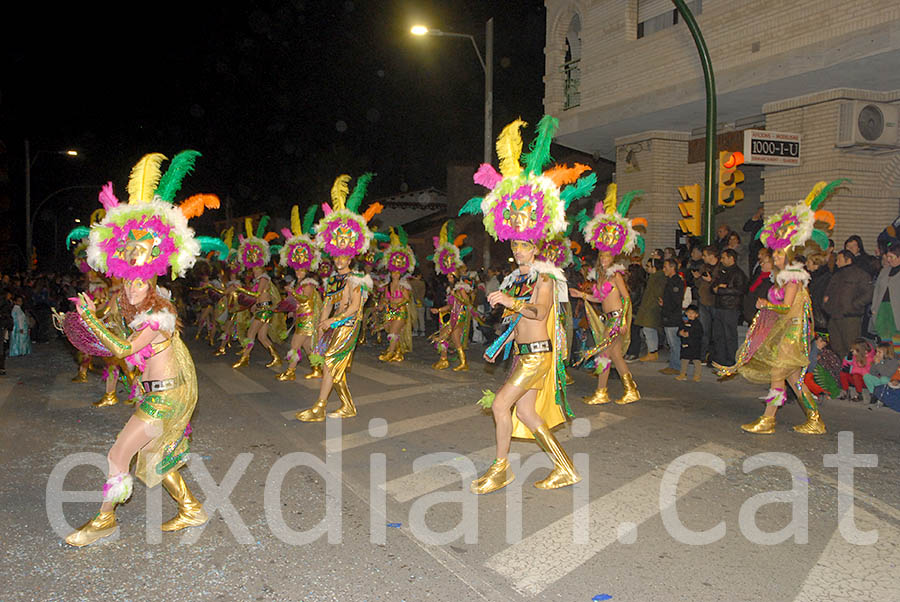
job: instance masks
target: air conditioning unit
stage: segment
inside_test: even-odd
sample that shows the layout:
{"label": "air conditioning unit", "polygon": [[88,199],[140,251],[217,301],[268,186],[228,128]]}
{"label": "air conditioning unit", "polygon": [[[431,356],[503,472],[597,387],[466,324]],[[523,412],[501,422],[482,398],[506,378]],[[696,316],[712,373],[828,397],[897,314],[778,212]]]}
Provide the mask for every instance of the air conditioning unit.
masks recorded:
{"label": "air conditioning unit", "polygon": [[900,118],[900,106],[891,104],[862,101],[849,101],[841,104],[840,109],[838,138],[836,146],[841,148],[864,147],[900,148],[900,128],[898,128],[898,118]]}

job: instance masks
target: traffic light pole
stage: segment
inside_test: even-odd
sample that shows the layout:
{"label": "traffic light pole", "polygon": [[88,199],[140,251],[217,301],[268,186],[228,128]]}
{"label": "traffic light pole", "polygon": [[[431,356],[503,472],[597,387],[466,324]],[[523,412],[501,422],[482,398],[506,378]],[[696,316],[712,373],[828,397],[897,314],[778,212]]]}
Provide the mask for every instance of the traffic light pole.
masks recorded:
{"label": "traffic light pole", "polygon": [[705,165],[705,184],[703,234],[704,243],[708,245],[713,242],[714,198],[717,188],[717,144],[716,135],[717,113],[715,83],[711,59],[700,29],[690,10],[683,0],[672,0],[691,33],[698,51],[703,69],[706,91],[706,142]]}

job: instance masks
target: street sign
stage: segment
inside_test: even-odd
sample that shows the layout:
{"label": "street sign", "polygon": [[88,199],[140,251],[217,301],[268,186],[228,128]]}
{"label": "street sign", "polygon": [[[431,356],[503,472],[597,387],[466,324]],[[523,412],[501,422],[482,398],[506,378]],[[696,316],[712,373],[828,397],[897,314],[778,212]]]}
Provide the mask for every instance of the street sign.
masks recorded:
{"label": "street sign", "polygon": [[754,164],[792,166],[800,165],[800,154],[801,138],[800,134],[749,129],[744,131],[744,155],[746,164]]}

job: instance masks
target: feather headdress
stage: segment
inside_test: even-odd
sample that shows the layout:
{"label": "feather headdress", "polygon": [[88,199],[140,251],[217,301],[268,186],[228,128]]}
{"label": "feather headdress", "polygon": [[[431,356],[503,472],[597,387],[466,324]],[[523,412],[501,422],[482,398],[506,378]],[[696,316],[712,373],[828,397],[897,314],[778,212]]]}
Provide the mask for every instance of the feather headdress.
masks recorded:
{"label": "feather headdress", "polygon": [[559,123],[555,118],[545,115],[538,123],[536,136],[528,153],[522,155],[522,142],[519,129],[527,124],[518,119],[505,127],[498,138],[496,147],[500,163],[499,174],[490,164],[482,164],[472,179],[490,190],[487,196],[471,198],[458,214],[484,214],[483,222],[487,232],[496,240],[523,240],[537,242],[558,236],[566,230],[566,209],[573,200],[590,195],[596,183],[596,174],[580,177],[589,167],[577,164],[573,167],[557,166],[544,173],[544,168],[551,162],[550,145]]}
{"label": "feather headdress", "polygon": [[310,236],[318,206],[312,204],[305,213],[302,224],[299,215],[299,206],[293,205],[291,213],[291,228],[281,230],[286,240],[280,254],[280,265],[297,270],[313,271],[318,267],[320,260],[320,252],[314,240]]}
{"label": "feather headdress", "polygon": [[641,195],[643,191],[631,191],[624,196],[621,201],[617,202],[617,184],[610,184],[607,188],[606,197],[595,205],[593,217],[589,218],[585,209],[576,218],[581,227],[585,240],[600,252],[607,252],[613,255],[630,254],[636,246],[643,252],[644,246],[644,239],[633,227],[639,223],[646,225],[646,220],[639,218],[633,220],[626,217],[633,199]]}
{"label": "feather headdress", "polygon": [[277,238],[278,234],[273,232],[265,233],[270,218],[266,214],[260,220],[255,230],[253,228],[253,221],[251,217],[245,218],[245,235],[239,236],[238,259],[245,270],[268,265],[271,258],[270,240]]}
{"label": "feather headdress", "polygon": [[797,204],[785,207],[765,220],[764,224],[757,235],[762,244],[773,251],[782,250],[789,252],[804,245],[811,239],[825,251],[828,247],[828,234],[816,228],[816,222],[825,222],[833,229],[835,221],[834,216],[831,212],[817,209],[833,191],[844,183],[851,181],[847,179],[840,179],[827,183],[823,181],[817,183],[805,199]]}
{"label": "feather headdress", "polygon": [[165,156],[159,153],[148,153],[132,168],[126,189],[130,200],[122,204],[115,195],[111,181],[102,188],[98,199],[106,212],[98,223],[92,225],[86,259],[92,268],[109,276],[130,279],[150,279],[170,272],[173,278],[181,276],[193,265],[201,251],[210,248],[213,239],[205,237],[197,238],[188,224],[188,219],[200,215],[206,208],[219,208],[219,199],[214,195],[197,195],[176,206],[174,200],[183,179],[193,169],[194,161],[201,155],[196,151],[183,151],[175,156],[164,174],[161,169]]}
{"label": "feather headdress", "polygon": [[379,264],[379,268],[392,272],[411,273],[415,270],[416,260],[415,255],[408,243],[408,236],[405,230],[400,225],[395,232],[393,226],[390,230],[389,241],[389,246],[384,250]]}
{"label": "feather headdress", "polygon": [[426,258],[433,261],[437,272],[445,276],[466,269],[465,263],[461,260],[473,251],[471,247],[460,248],[466,237],[465,233],[455,237],[455,224],[452,220],[448,220],[443,225],[437,237],[433,237],[434,253]]}
{"label": "feather headdress", "polygon": [[343,174],[336,179],[331,191],[331,204],[323,203],[322,207],[325,215],[319,221],[315,228],[317,244],[330,256],[343,256],[354,257],[365,253],[369,248],[373,235],[367,224],[383,207],[376,202],[361,215],[358,212],[368,186],[375,174],[367,173],[359,177],[351,193],[349,187],[350,175]]}

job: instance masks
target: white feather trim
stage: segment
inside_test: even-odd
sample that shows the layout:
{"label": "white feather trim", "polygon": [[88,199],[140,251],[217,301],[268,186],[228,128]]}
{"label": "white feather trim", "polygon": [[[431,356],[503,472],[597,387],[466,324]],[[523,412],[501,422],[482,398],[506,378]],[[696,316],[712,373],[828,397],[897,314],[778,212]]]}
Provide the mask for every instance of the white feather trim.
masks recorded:
{"label": "white feather trim", "polygon": [[174,333],[176,326],[176,315],[168,310],[150,311],[148,310],[137,314],[133,320],[129,323],[129,327],[135,330],[140,330],[146,327],[165,332]]}
{"label": "white feather trim", "polygon": [[463,290],[467,292],[471,292],[473,290],[471,285],[466,282],[460,281],[454,285],[453,290]]}
{"label": "white feather trim", "polygon": [[364,303],[368,299],[369,293],[374,290],[374,284],[370,275],[351,272],[348,276],[348,283],[352,286],[360,287],[362,303]]}
{"label": "white feather trim", "polygon": [[810,275],[802,264],[794,262],[778,272],[775,278],[775,283],[782,287],[791,282],[796,282],[806,286],[810,280]]}
{"label": "white feather trim", "polygon": [[609,267],[606,271],[607,278],[612,278],[615,274],[620,273],[624,274],[627,271],[624,265],[617,263]]}
{"label": "white feather trim", "polygon": [[555,284],[557,293],[556,298],[558,303],[568,302],[568,290],[566,277],[562,270],[551,263],[542,261],[536,261],[531,266],[531,272],[538,274],[544,274],[550,276],[553,280]]}
{"label": "white feather trim", "polygon": [[315,278],[307,277],[300,282],[300,287],[306,286],[307,285],[311,285],[314,287],[318,287],[319,283],[318,282]]}
{"label": "white feather trim", "polygon": [[163,298],[172,301],[172,295],[171,291],[164,287],[157,285],[156,290],[158,295]]}
{"label": "white feather trim", "polygon": [[399,280],[399,286],[407,290],[412,291],[412,288],[410,283],[408,277],[404,277]]}

